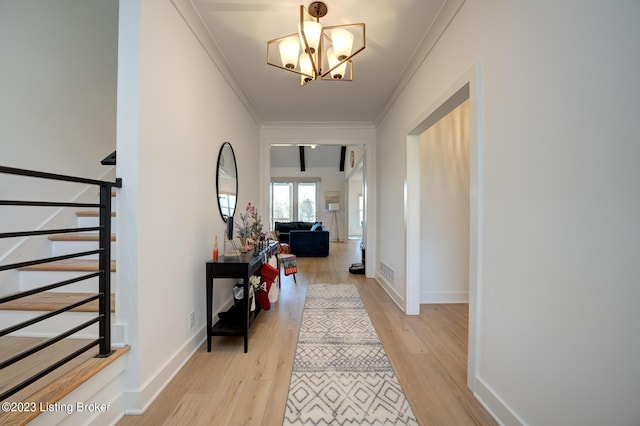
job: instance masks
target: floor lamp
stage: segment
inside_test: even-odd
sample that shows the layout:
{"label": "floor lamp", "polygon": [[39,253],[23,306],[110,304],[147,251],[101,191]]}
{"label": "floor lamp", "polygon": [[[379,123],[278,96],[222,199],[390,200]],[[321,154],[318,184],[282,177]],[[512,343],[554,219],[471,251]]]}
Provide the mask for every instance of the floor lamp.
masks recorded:
{"label": "floor lamp", "polygon": [[337,238],[336,241],[340,241],[339,227],[339,223],[337,219],[337,213],[340,209],[340,204],[338,203],[329,203],[328,205],[330,213],[331,211],[332,213],[332,219],[330,228],[330,232],[332,230],[334,222],[335,222],[337,234]]}

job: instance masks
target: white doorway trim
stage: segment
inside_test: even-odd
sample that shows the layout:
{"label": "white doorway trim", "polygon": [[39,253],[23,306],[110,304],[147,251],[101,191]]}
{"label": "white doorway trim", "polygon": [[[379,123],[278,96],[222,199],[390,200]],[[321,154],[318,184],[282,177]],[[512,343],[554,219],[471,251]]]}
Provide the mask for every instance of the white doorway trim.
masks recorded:
{"label": "white doorway trim", "polygon": [[[260,202],[264,209],[261,213],[264,217],[269,217],[268,205],[270,205],[269,188],[271,177],[271,145],[278,144],[285,144],[298,145],[302,143],[308,144],[350,146],[357,145],[363,146],[365,150],[362,160],[363,174],[363,188],[365,215],[363,234],[367,259],[376,259],[376,226],[376,196],[375,192],[376,184],[375,129],[373,125],[360,123],[268,123],[261,126],[260,137],[260,153],[262,160],[260,170],[261,184],[262,188]],[[369,278],[375,278],[375,261],[366,262],[365,276]]]}
{"label": "white doorway trim", "polygon": [[481,183],[482,171],[480,85],[480,64],[475,64],[425,111],[407,133],[406,164],[407,168],[404,192],[405,215],[406,267],[407,286],[405,312],[410,315],[417,315],[420,311],[420,278],[421,274],[420,257],[421,240],[414,235],[420,235],[420,177],[419,146],[420,134],[438,121],[462,102],[469,98],[470,139],[469,144],[470,187],[469,256],[469,304],[467,384],[471,390],[475,390],[475,380],[478,351],[476,333],[480,326],[481,312],[481,251],[482,231],[481,226],[482,202]]}

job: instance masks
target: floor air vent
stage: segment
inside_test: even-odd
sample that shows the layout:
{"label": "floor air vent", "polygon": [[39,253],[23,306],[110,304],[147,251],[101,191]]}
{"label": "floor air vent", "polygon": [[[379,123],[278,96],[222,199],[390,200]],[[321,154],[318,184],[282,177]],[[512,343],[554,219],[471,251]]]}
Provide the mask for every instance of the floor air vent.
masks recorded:
{"label": "floor air vent", "polygon": [[390,283],[394,283],[394,281],[395,271],[390,267],[383,262],[380,262],[380,270],[382,274]]}

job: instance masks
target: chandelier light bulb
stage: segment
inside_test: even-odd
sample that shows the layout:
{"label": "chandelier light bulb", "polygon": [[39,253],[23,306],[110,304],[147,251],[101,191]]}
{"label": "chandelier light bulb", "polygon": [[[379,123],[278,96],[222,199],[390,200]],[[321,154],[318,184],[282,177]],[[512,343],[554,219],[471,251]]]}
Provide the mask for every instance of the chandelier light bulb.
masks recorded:
{"label": "chandelier light bulb", "polygon": [[[346,71],[347,62],[344,62],[343,64],[337,67],[331,71],[331,77],[334,79],[342,79]],[[336,56],[333,48],[329,48],[327,51],[327,58],[329,62],[329,67],[332,68],[339,64],[340,62]]]}
{"label": "chandelier light bulb", "polygon": [[282,62],[283,66],[288,69],[295,69],[297,65],[298,61],[298,57],[300,49],[300,44],[298,38],[294,36],[295,37],[288,37],[281,41],[279,45],[279,49]]}
{"label": "chandelier light bulb", "polygon": [[310,57],[305,53],[301,53],[299,60],[301,73],[306,75],[302,75],[301,79],[304,83],[312,80],[311,76],[313,75],[313,68]]}
{"label": "chandelier light bulb", "polygon": [[307,42],[312,54],[316,52],[318,48],[322,31],[322,26],[319,22],[311,21],[304,21],[302,30],[298,24],[298,29],[300,36],[300,41],[301,45],[306,49],[304,38],[306,37]]}
{"label": "chandelier light bulb", "polygon": [[353,44],[354,39],[354,35],[350,31],[343,29],[339,28],[331,29],[331,36],[333,48],[337,59],[341,61],[347,58],[351,55]]}

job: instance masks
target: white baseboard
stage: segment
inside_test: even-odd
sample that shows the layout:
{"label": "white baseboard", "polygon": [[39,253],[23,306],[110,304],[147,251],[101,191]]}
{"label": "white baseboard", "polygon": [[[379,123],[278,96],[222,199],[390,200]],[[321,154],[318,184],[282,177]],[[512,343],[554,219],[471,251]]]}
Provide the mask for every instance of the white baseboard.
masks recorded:
{"label": "white baseboard", "polygon": [[438,304],[461,303],[469,303],[469,292],[435,292],[423,291],[420,295],[420,304]]}
{"label": "white baseboard", "polygon": [[206,323],[159,369],[155,373],[140,390],[125,392],[122,399],[125,401],[124,414],[135,415],[141,415],[159,395],[174,377],[199,348],[206,338]]}
{"label": "white baseboard", "polygon": [[391,283],[381,274],[377,271],[376,274],[375,279],[381,286],[385,291],[398,306],[404,312],[406,312],[406,305],[404,296],[398,293]]}
{"label": "white baseboard", "polygon": [[66,424],[101,425],[114,424],[122,417],[122,400],[123,376],[125,365],[125,359],[128,354],[124,354],[116,360],[57,403],[47,408],[48,411],[43,412],[29,423],[30,426]]}
{"label": "white baseboard", "polygon": [[475,380],[475,390],[474,394],[476,398],[500,425],[509,426],[522,426],[526,425],[500,397],[480,378],[476,377]]}

